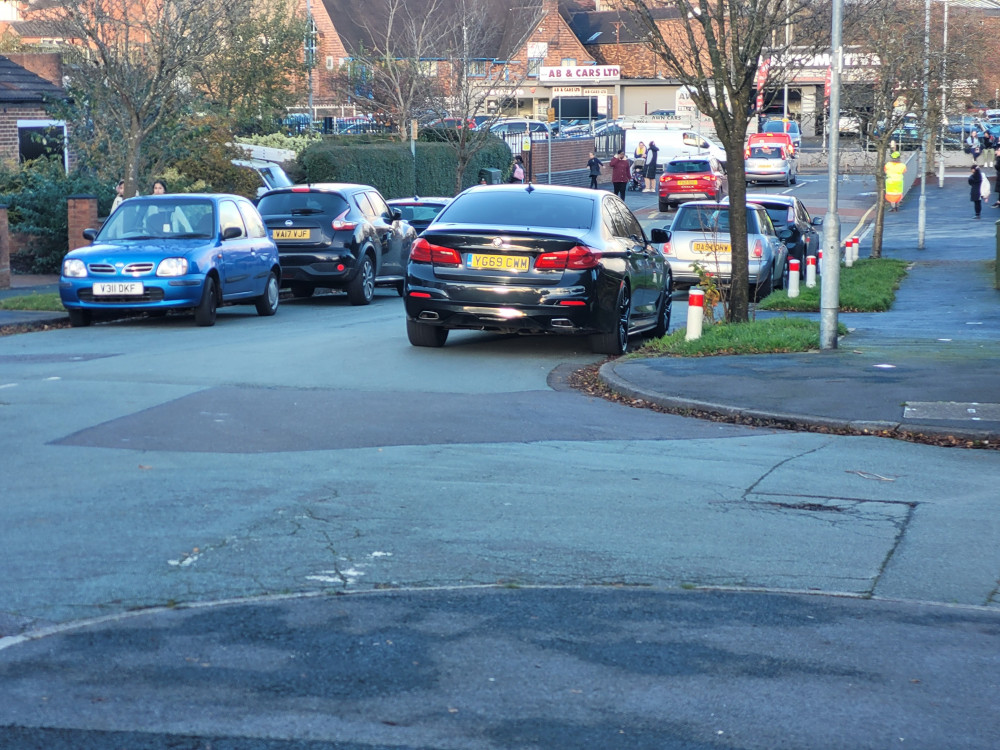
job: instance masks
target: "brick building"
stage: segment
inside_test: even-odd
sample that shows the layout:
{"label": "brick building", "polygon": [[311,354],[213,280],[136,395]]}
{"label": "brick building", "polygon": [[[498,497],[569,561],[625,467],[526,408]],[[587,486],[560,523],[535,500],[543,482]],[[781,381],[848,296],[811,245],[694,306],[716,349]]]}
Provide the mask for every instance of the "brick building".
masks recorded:
{"label": "brick building", "polygon": [[64,99],[66,95],[61,85],[62,77],[61,60],[58,54],[25,54],[0,55],[0,160],[21,161],[47,154],[60,155],[67,169],[71,168],[72,156],[68,146],[66,122],[50,118],[46,108],[50,102]]}

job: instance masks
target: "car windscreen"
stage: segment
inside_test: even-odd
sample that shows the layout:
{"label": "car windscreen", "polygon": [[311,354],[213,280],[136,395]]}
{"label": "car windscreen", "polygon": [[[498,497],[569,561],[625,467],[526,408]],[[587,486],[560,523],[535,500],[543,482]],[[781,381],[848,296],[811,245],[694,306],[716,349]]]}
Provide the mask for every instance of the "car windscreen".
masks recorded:
{"label": "car windscreen", "polygon": [[664,171],[669,174],[681,174],[700,173],[711,172],[710,164],[704,160],[680,160],[668,162]]}
{"label": "car windscreen", "polygon": [[401,214],[401,218],[406,221],[430,222],[441,210],[443,206],[437,205],[417,205],[395,204],[391,207],[398,209]]}
{"label": "car windscreen", "polygon": [[[715,206],[696,206],[688,205],[680,208],[671,227],[671,231],[687,231],[709,233],[728,233],[730,229],[730,218],[728,208]],[[757,232],[752,212],[747,212],[747,231],[752,234]]]}
{"label": "car windscreen", "polygon": [[323,214],[337,217],[349,209],[349,205],[343,196],[338,193],[314,192],[298,192],[289,191],[264,195],[258,205],[259,212],[262,216],[287,215],[302,215]]}
{"label": "car windscreen", "polygon": [[771,159],[777,159],[782,158],[781,148],[774,146],[755,146],[750,149],[750,158]]}
{"label": "car windscreen", "polygon": [[214,236],[213,204],[209,201],[192,199],[146,200],[133,198],[122,203],[100,230],[96,241],[105,241],[148,238],[162,239],[205,238]]}
{"label": "car windscreen", "polygon": [[777,121],[769,121],[763,124],[762,132],[771,133],[781,133],[786,132],[785,122]]}
{"label": "car windscreen", "polygon": [[594,200],[588,197],[527,189],[512,191],[505,190],[475,189],[459,196],[438,215],[437,221],[460,224],[480,224],[494,226],[591,229],[594,219]]}

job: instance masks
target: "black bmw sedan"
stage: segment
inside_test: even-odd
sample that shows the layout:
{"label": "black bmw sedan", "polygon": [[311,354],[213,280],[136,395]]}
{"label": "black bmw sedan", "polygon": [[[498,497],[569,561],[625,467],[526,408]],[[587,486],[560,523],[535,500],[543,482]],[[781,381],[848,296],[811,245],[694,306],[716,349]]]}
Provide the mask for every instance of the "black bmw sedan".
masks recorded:
{"label": "black bmw sedan", "polygon": [[629,337],[643,332],[662,337],[670,325],[672,280],[666,259],[648,242],[637,219],[620,199],[608,192],[562,186],[509,184],[475,186],[459,194],[414,242],[407,267],[405,302],[408,338],[414,346],[439,347],[445,344],[450,329],[466,329],[526,334],[547,333],[588,335],[594,352],[617,355],[626,351]]}

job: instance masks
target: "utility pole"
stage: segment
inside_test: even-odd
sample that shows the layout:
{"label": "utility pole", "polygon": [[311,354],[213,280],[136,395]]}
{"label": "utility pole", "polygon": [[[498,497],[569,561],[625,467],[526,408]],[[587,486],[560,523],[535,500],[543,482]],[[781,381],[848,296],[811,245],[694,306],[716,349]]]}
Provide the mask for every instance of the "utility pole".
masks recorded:
{"label": "utility pole", "polygon": [[920,190],[918,206],[918,249],[925,249],[926,217],[927,156],[930,144],[930,132],[928,120],[930,34],[930,18],[931,0],[925,0],[925,24],[924,47],[925,52],[923,78],[922,125],[923,129],[922,146],[918,159],[920,183]]}
{"label": "utility pole", "polygon": [[944,140],[947,132],[946,125],[948,121],[946,111],[946,88],[948,32],[948,22],[949,0],[944,0],[943,21],[943,45],[941,87],[941,123],[939,143],[939,173],[938,180],[939,188],[944,188],[945,168]]}
{"label": "utility pole", "polygon": [[[825,350],[837,349],[839,301],[840,235],[840,222],[838,210],[839,127],[831,127],[829,136],[830,146],[828,161],[828,207],[824,222],[824,249],[821,281],[820,328],[820,349]],[[843,21],[843,0],[833,0],[832,13],[830,93],[828,117],[839,117],[840,107],[840,83],[843,65],[842,27]]]}
{"label": "utility pole", "polygon": [[306,58],[308,73],[308,105],[310,121],[311,126],[315,118],[314,117],[313,84],[313,71],[315,59],[315,27],[311,7],[311,0],[306,0],[307,25],[306,54]]}

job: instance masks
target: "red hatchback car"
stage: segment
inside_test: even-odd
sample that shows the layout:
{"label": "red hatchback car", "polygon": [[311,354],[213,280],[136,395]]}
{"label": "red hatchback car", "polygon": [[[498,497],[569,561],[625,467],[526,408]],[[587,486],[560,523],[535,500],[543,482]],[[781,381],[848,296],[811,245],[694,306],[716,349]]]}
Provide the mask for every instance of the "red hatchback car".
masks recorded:
{"label": "red hatchback car", "polygon": [[676,205],[689,200],[712,200],[718,202],[728,193],[728,182],[725,170],[714,157],[701,155],[675,158],[665,164],[658,185],[659,212],[667,212],[671,205]]}

